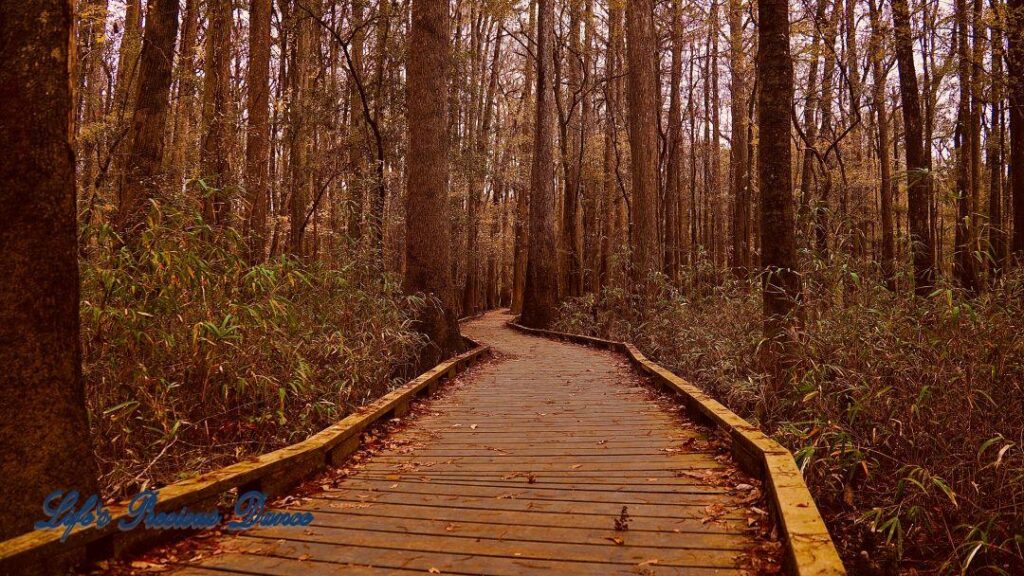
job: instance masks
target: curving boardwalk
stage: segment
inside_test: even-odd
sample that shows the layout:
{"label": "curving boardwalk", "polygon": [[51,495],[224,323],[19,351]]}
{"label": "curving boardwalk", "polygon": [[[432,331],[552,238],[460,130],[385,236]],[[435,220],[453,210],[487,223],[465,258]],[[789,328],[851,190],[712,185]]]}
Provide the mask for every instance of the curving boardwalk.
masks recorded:
{"label": "curving boardwalk", "polygon": [[297,507],[316,514],[310,528],[263,529],[225,538],[217,545],[223,550],[179,571],[181,575],[249,574],[288,575],[441,573],[510,576],[522,574],[742,574],[764,563],[764,553],[750,550],[771,548],[749,526],[761,521],[752,482],[671,405],[655,397],[624,358],[608,352],[519,333],[505,326],[507,314],[491,313],[464,325],[464,333],[495,348],[498,357],[472,370],[427,403],[375,453],[350,466],[341,482],[303,498]]}

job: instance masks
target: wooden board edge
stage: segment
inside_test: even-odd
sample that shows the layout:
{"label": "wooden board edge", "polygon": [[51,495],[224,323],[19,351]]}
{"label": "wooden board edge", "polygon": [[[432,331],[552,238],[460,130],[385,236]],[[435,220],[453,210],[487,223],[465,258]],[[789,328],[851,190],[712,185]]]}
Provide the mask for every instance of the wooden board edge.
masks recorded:
{"label": "wooden board edge", "polygon": [[[159,488],[160,500],[156,510],[164,511],[216,501],[230,490],[259,489],[276,496],[292,485],[331,465],[337,465],[358,448],[360,433],[394,413],[404,414],[413,398],[427,391],[433,391],[442,380],[450,379],[490,353],[491,348],[467,337],[463,337],[471,349],[440,364],[336,423],[298,443],[188,479]],[[137,530],[130,533],[119,532],[116,527],[119,520],[128,516],[126,500],[107,506],[111,514],[111,522],[102,529],[92,525],[73,530],[64,543],[59,540],[62,529],[29,532],[0,542],[0,574],[50,574],[63,572],[66,568],[88,557],[104,557],[120,553],[124,548],[116,539],[132,540],[132,548],[136,549],[168,535],[159,531]]]}
{"label": "wooden board edge", "polygon": [[846,571],[818,509],[789,450],[687,381],[649,359],[633,344],[522,326],[513,319],[508,326],[526,333],[619,351],[625,354],[640,371],[650,376],[659,385],[677,394],[682,400],[689,413],[703,423],[726,431],[732,440],[734,457],[744,471],[763,480],[776,520],[784,536],[785,558],[785,571],[792,576],[843,576]]}

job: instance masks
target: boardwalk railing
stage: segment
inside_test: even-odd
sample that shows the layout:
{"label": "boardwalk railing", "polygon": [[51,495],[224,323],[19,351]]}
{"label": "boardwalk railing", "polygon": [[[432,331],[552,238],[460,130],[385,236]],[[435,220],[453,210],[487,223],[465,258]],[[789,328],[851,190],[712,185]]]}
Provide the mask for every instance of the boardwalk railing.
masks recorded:
{"label": "boardwalk railing", "polygon": [[511,326],[523,332],[599,347],[625,354],[640,370],[648,375],[660,386],[676,394],[683,402],[689,414],[697,420],[726,432],[732,440],[732,453],[738,464],[746,473],[762,479],[770,501],[773,516],[783,535],[782,541],[785,548],[785,570],[793,576],[838,576],[846,574],[843,565],[812,497],[790,452],[781,445],[688,382],[647,358],[633,344],[573,334],[530,328],[512,322]]}
{"label": "boardwalk railing", "polygon": [[[257,457],[160,488],[157,511],[177,510],[184,506],[201,509],[216,506],[227,492],[237,488],[239,494],[249,490],[260,490],[269,496],[282,495],[292,486],[329,466],[342,464],[359,447],[363,432],[377,423],[406,414],[415,397],[434,392],[441,382],[451,378],[489,353],[491,348],[466,338],[473,349],[444,362],[331,426],[303,441]],[[0,542],[0,575],[61,574],[70,566],[88,559],[114,557],[150,546],[166,538],[164,531],[140,530],[121,532],[116,527],[120,520],[127,517],[127,501],[105,507],[110,511],[111,520],[103,529],[93,525],[74,529],[64,543],[60,541],[63,528],[29,532],[17,537]],[[175,530],[174,535],[183,536],[188,532]]]}

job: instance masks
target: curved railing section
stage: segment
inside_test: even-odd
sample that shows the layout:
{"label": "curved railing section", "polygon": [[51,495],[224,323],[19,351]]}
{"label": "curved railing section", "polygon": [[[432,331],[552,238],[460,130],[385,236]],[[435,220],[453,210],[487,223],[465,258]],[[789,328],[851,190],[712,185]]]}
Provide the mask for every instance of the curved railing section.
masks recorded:
{"label": "curved railing section", "polygon": [[512,327],[527,333],[599,347],[625,354],[637,368],[651,377],[654,382],[677,395],[682,401],[690,415],[702,423],[720,429],[728,434],[732,442],[732,453],[738,464],[746,473],[762,479],[771,505],[773,516],[781,531],[785,554],[784,569],[793,576],[838,576],[846,574],[842,562],[820,514],[791,453],[777,442],[687,381],[647,358],[632,344],[580,335],[530,328],[511,322]]}

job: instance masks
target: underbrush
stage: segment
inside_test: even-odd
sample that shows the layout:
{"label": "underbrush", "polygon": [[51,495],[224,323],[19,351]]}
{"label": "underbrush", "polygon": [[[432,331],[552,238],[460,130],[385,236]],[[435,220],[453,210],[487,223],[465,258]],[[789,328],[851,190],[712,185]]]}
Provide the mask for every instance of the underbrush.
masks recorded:
{"label": "underbrush", "polygon": [[1024,566],[1024,274],[1004,278],[994,289],[972,299],[944,287],[925,300],[894,292],[839,263],[805,275],[806,301],[798,364],[782,394],[769,393],[768,367],[761,363],[761,294],[755,283],[732,283],[696,291],[688,278],[685,294],[664,286],[661,300],[639,314],[630,310],[628,294],[613,290],[564,304],[557,329],[635,342],[643,351],[765,429],[793,451],[853,575],[903,572],[1023,574]]}
{"label": "underbrush", "polygon": [[301,440],[389,390],[413,363],[422,341],[409,327],[416,302],[402,296],[397,280],[361,269],[354,262],[368,260],[352,257],[351,264],[329,266],[282,257],[258,266],[247,265],[239,236],[229,229],[212,233],[196,214],[157,207],[139,248],[132,252],[105,227],[87,231],[88,255],[81,261],[83,368],[91,426],[105,495],[122,496],[148,486],[163,484]]}

